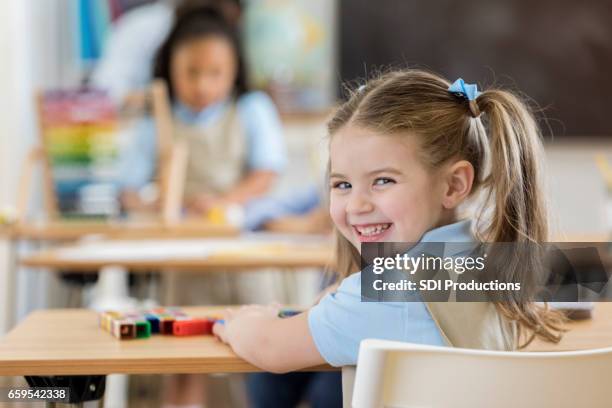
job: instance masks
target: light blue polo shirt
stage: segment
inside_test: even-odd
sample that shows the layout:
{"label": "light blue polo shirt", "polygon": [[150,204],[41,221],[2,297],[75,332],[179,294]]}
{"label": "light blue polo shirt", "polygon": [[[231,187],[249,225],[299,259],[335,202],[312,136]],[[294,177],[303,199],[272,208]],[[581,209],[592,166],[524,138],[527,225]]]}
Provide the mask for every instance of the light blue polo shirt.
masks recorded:
{"label": "light blue polo shirt", "polygon": [[[332,366],[356,365],[360,342],[365,339],[372,338],[441,346],[446,345],[439,330],[423,302],[361,302],[361,271],[344,279],[336,292],[325,296],[317,305],[310,309],[308,317],[309,329],[318,350],[324,359]],[[476,242],[471,230],[471,220],[465,220],[429,231],[423,235],[421,242]]]}
{"label": "light blue polo shirt", "polygon": [[[271,99],[264,92],[252,92],[242,95],[236,102],[237,114],[244,128],[247,147],[246,161],[245,165],[248,170],[269,170],[280,173],[284,170],[287,160],[282,125],[277,111]],[[155,124],[152,119],[148,118],[141,121],[136,128],[133,140],[122,149],[118,165],[120,177],[118,181],[119,189],[138,189],[150,181],[155,170],[156,158],[157,154]],[[223,113],[230,107],[230,101],[224,101],[212,105],[196,113],[180,103],[175,103],[173,107],[173,115],[182,122],[196,128],[204,128],[220,118]]]}

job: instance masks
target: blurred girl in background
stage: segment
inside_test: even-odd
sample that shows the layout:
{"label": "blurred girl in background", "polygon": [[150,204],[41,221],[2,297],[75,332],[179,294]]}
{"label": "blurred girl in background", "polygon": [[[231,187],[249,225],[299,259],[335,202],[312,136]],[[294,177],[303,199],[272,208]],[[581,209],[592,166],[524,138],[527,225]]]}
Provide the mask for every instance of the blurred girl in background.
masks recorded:
{"label": "blurred girl in background", "polygon": [[[174,116],[174,139],[187,141],[189,153],[187,168],[184,203],[187,210],[196,213],[205,213],[212,208],[233,203],[241,204],[268,191],[285,164],[285,151],[279,117],[271,100],[262,92],[247,92],[246,81],[239,39],[236,27],[224,19],[224,14],[215,7],[199,5],[187,10],[182,10],[168,36],[158,51],[153,70],[154,77],[162,79],[167,83]],[[146,120],[140,125],[132,144],[123,154],[121,175],[122,202],[127,210],[136,210],[145,206],[137,192],[150,181],[155,169],[157,148],[153,120]]]}

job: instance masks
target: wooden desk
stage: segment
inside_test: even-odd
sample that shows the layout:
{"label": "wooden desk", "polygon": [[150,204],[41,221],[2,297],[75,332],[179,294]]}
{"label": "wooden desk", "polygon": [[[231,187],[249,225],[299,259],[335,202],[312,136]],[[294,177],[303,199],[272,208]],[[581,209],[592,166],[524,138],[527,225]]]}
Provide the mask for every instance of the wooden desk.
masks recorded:
{"label": "wooden desk", "polygon": [[[235,355],[231,349],[211,336],[198,336],[182,338],[156,335],[148,339],[120,341],[98,327],[97,312],[75,308],[35,311],[0,341],[0,376],[38,375],[101,375],[115,373],[137,374],[243,372],[261,371]],[[612,347],[612,303],[598,303],[595,309],[593,319],[569,323],[570,330],[560,344],[554,345],[542,342],[534,342],[527,351],[562,351]],[[225,307],[190,307],[183,310],[194,316],[216,315]],[[331,370],[331,366],[317,366],[312,370]]]}
{"label": "wooden desk", "polygon": [[[99,385],[105,382],[105,376],[94,380],[95,375],[122,374],[205,373],[256,372],[260,370],[235,355],[231,349],[211,336],[198,336],[183,338],[168,336],[157,336],[147,339],[120,341],[98,327],[97,314],[92,311],[76,309],[59,309],[34,312],[0,341],[0,376],[47,376],[52,379],[59,375],[86,375]],[[612,303],[601,303],[596,306],[594,318],[588,321],[570,323],[571,330],[559,345],[535,344],[527,351],[558,351],[608,347],[612,345]],[[209,315],[219,313],[220,307],[184,308],[193,315]],[[336,369],[327,365],[309,368],[308,371],[325,371]]]}
{"label": "wooden desk", "polygon": [[[37,311],[31,314],[0,341],[0,376],[51,375],[100,375],[120,373],[131,374],[200,373],[255,372],[260,370],[240,358],[227,346],[211,336],[180,337],[155,335],[150,338],[120,341],[98,327],[97,312],[80,309],[57,309]],[[192,307],[183,309],[193,316],[219,314],[223,307]],[[335,369],[327,365],[311,368],[316,371]]]}
{"label": "wooden desk", "polygon": [[229,225],[223,225],[197,220],[186,220],[175,224],[165,224],[153,221],[148,222],[142,221],[111,222],[93,221],[59,221],[36,224],[37,223],[18,224],[8,227],[0,228],[0,234],[12,239],[47,241],[73,241],[88,235],[102,235],[106,237],[119,239],[166,238],[223,237],[239,235],[239,230]]}
{"label": "wooden desk", "polygon": [[[215,237],[234,236],[239,234],[239,229],[228,225],[221,225],[199,220],[188,219],[175,224],[166,224],[156,221],[119,221],[115,222],[70,220],[39,223],[26,223],[7,226],[0,226],[0,237],[5,237],[9,239],[16,239],[46,241],[73,241],[88,235],[103,235],[108,238],[121,239],[160,238],[173,238]],[[554,240],[560,242],[609,242],[611,237],[605,234],[591,233],[581,234],[564,234],[556,236]]]}
{"label": "wooden desk", "polygon": [[[125,241],[110,240],[69,246],[43,251],[20,259],[23,265],[34,267],[56,268],[64,270],[97,271],[106,266],[121,266],[133,271],[149,271],[153,269],[160,269],[190,271],[240,270],[273,267],[286,268],[313,267],[325,267],[333,260],[333,245],[327,237],[316,237],[276,236],[269,234],[256,234],[230,240],[184,240],[155,241],[151,240]],[[150,249],[146,249],[147,245],[159,247],[160,251],[152,254]],[[209,252],[205,249],[210,246],[218,248]],[[201,255],[197,252],[201,248]]]}
{"label": "wooden desk", "polygon": [[558,345],[536,340],[526,349],[529,351],[563,351],[582,350],[598,348],[612,347],[612,302],[600,302],[595,304],[593,312],[593,318],[579,321],[572,321],[568,323],[568,327],[569,331],[565,334],[562,340]]}

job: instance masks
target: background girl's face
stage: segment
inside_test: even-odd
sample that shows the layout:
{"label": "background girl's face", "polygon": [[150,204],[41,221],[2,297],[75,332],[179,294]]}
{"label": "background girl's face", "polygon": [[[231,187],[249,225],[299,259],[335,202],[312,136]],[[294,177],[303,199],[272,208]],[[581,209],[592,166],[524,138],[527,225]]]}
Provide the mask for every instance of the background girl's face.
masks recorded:
{"label": "background girl's face", "polygon": [[194,111],[199,111],[212,104],[229,97],[233,89],[237,68],[235,52],[231,43],[223,37],[217,36],[210,36],[189,41],[181,45],[173,52],[171,60],[171,79],[175,97],[182,103]]}
{"label": "background girl's face", "polygon": [[406,242],[417,242],[425,232],[437,226],[441,219],[443,211],[442,198],[444,191],[442,183],[438,181],[436,175],[424,167],[417,156],[417,146],[414,137],[381,135],[373,131],[349,124],[340,129],[333,136],[330,147],[330,215],[341,234],[359,250],[361,242],[387,241]]}

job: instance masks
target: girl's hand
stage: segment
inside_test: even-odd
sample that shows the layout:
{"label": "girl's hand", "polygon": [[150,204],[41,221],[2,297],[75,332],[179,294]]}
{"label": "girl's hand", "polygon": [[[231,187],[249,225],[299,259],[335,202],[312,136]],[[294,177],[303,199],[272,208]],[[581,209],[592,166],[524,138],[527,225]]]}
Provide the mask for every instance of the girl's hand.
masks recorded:
{"label": "girl's hand", "polygon": [[325,363],[316,346],[310,332],[308,324],[308,310],[295,316],[284,318],[278,317],[281,305],[271,305],[265,306],[251,305],[228,310],[224,314],[225,320],[224,324],[216,323],[213,327],[213,333],[222,341],[230,345],[233,351],[241,358],[265,371],[277,373],[282,373],[308,367],[313,367]]}
{"label": "girl's hand", "polygon": [[215,195],[202,193],[187,198],[185,202],[185,206],[188,212],[199,215],[205,215],[213,208],[217,207],[221,207],[225,205],[225,200]]}
{"label": "girl's hand", "polygon": [[237,309],[227,309],[224,314],[224,323],[216,323],[213,327],[213,334],[217,336],[223,342],[231,345],[245,333],[247,333],[251,330],[257,330],[258,327],[262,327],[267,323],[279,319],[278,315],[280,311],[280,305],[276,304],[266,305],[251,305],[243,306]]}

